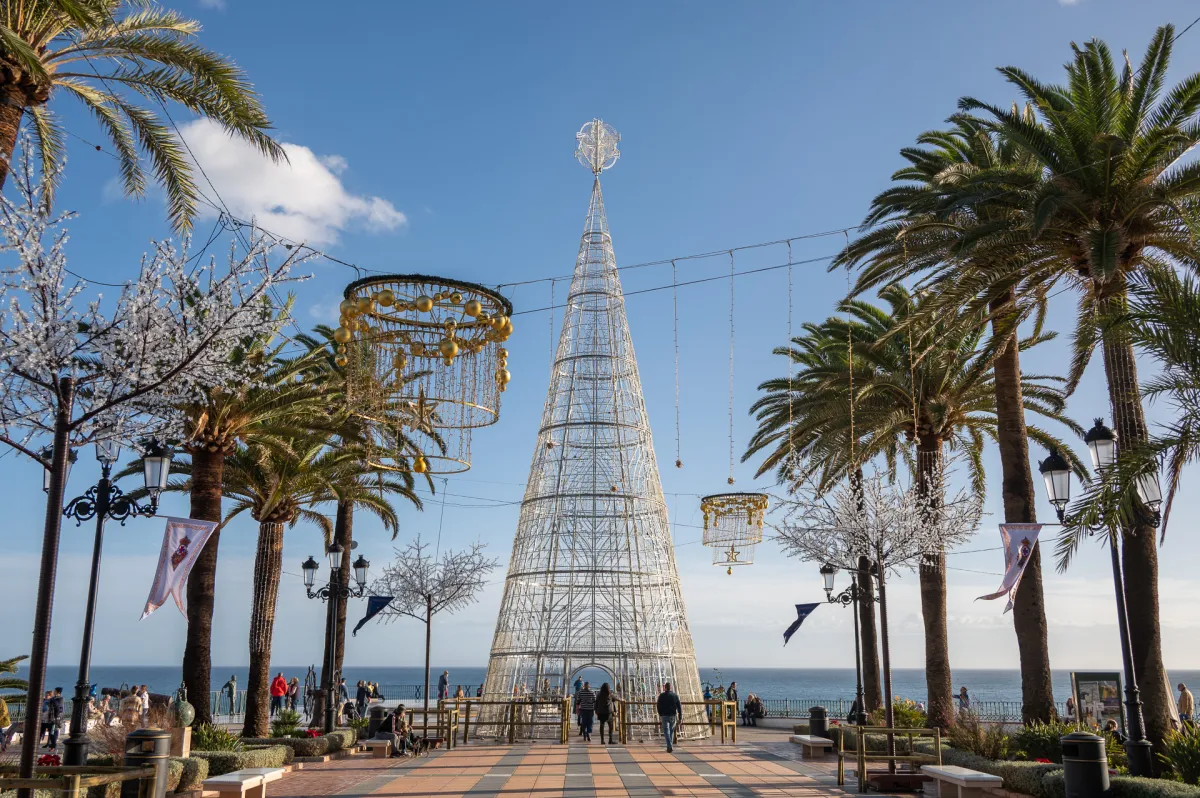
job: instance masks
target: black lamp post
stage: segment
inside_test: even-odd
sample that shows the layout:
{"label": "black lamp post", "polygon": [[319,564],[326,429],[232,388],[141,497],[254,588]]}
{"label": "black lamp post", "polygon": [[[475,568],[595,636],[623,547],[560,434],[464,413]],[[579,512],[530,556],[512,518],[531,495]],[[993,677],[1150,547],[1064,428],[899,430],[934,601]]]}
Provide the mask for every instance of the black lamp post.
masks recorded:
{"label": "black lamp post", "polygon": [[[1145,737],[1145,727],[1141,701],[1134,668],[1123,580],[1123,569],[1114,531],[1110,531],[1109,540],[1125,681],[1125,706],[1129,723],[1128,740],[1125,745],[1130,774],[1134,776],[1152,776],[1153,757],[1151,744]],[[1070,466],[1058,452],[1052,450],[1047,458],[1039,464],[1051,503],[1055,508],[1060,521],[1064,520],[1066,507],[1070,499]],[[1084,437],[1096,472],[1102,472],[1115,464],[1117,457],[1117,435],[1097,418],[1093,427]],[[1135,484],[1139,497],[1149,512],[1149,521],[1156,529],[1160,522],[1159,509],[1162,499],[1156,472],[1138,476]],[[1088,529],[1093,533],[1105,529],[1106,523]]]}
{"label": "black lamp post", "polygon": [[862,673],[858,605],[859,601],[867,598],[866,592],[859,587],[856,573],[851,571],[851,586],[837,595],[833,595],[834,583],[838,568],[831,564],[824,564],[820,569],[824,582],[824,588],[827,598],[827,602],[844,606],[853,605],[855,650],[856,682],[856,702],[857,710],[854,715],[856,725],[863,726],[867,724]]}
{"label": "black lamp post", "polygon": [[302,565],[304,582],[308,598],[319,598],[328,602],[326,631],[328,656],[323,668],[326,705],[324,723],[324,733],[331,733],[335,727],[337,700],[334,695],[337,685],[336,666],[337,598],[362,598],[365,594],[370,563],[361,554],[352,564],[356,586],[342,585],[340,581],[340,570],[343,554],[343,548],[336,541],[328,548],[327,553],[330,569],[330,576],[328,584],[313,591],[319,564],[311,555]]}
{"label": "black lamp post", "polygon": [[131,516],[154,516],[157,510],[159,494],[167,485],[172,455],[171,448],[155,443],[149,444],[143,458],[145,487],[150,497],[150,505],[140,505],[125,495],[110,479],[111,469],[119,457],[121,447],[117,438],[108,438],[95,443],[96,457],[102,467],[101,479],[83,495],[70,501],[63,512],[64,516],[76,519],[76,526],[95,517],[96,526],[79,668],[73,701],[69,737],[64,741],[66,766],[84,766],[87,762],[89,743],[87,735],[87,706],[90,683],[90,661],[93,637],[104,524],[109,519],[122,523]]}

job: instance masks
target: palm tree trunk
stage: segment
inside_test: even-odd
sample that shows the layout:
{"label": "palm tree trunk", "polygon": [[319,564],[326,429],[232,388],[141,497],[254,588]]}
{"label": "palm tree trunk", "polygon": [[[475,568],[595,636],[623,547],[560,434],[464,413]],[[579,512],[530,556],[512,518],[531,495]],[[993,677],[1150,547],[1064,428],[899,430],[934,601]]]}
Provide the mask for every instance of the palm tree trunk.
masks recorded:
{"label": "palm tree trunk", "polygon": [[[210,699],[211,689],[211,650],[212,622],[215,599],[215,577],[221,528],[217,526],[198,556],[188,577],[187,592],[187,614],[188,622],[182,666],[183,681],[196,712],[196,724],[211,723]],[[222,519],[221,507],[225,453],[220,449],[213,451],[199,445],[192,453],[192,484],[190,494],[190,518],[220,523]]]}
{"label": "palm tree trunk", "polygon": [[[1160,750],[1164,738],[1171,729],[1171,705],[1173,697],[1166,675],[1162,654],[1159,616],[1156,532],[1150,524],[1143,523],[1122,529],[1122,552],[1124,563],[1124,585],[1134,669],[1141,695],[1147,737],[1156,750]],[[1102,332],[1104,362],[1115,429],[1121,447],[1128,449],[1144,443],[1149,437],[1140,395],[1134,350],[1124,328],[1110,324]],[[1124,295],[1111,301],[1117,312],[1124,307],[1125,299]]]}
{"label": "palm tree trunk", "polygon": [[[925,636],[925,660],[927,691],[927,708],[930,727],[945,729],[954,724],[953,690],[948,648],[947,615],[947,591],[945,573],[945,554],[940,550],[931,561],[922,562],[919,568],[920,593]],[[935,435],[928,434],[918,437],[918,492],[938,504],[941,500],[941,486],[934,483],[941,460],[941,442]]]}
{"label": "palm tree trunk", "polygon": [[[1006,295],[996,298],[991,304],[993,335],[1007,335],[1003,347],[994,363],[995,399],[998,425],[997,436],[1002,476],[1002,497],[1005,523],[1036,523],[1036,491],[1029,462],[1029,447],[1024,414],[1019,357],[1018,336],[1015,328],[1005,333],[1004,328],[1010,324],[1016,309],[1011,289]],[[1055,715],[1040,562],[1040,544],[1035,544],[1014,599],[1013,622],[1018,644],[1022,684],[1022,716],[1025,723],[1050,721]]]}
{"label": "palm tree trunk", "polygon": [[249,640],[250,659],[245,717],[242,733],[244,737],[265,737],[269,730],[269,704],[270,660],[279,584],[281,572],[284,524],[279,522],[260,522],[254,570],[254,589]]}
{"label": "palm tree trunk", "polygon": [[[340,570],[340,584],[349,586],[352,559],[350,555],[353,538],[353,520],[354,506],[352,502],[340,501],[337,506],[334,533],[334,539],[342,547],[343,555]],[[337,629],[336,640],[332,642],[335,647],[335,673],[341,673],[343,668],[347,606],[348,599],[343,596],[336,599]],[[323,662],[329,662],[329,648],[331,641],[326,638]]]}
{"label": "palm tree trunk", "polygon": [[423,736],[428,737],[429,688],[430,684],[430,662],[431,640],[432,600],[432,595],[426,595],[427,611],[425,620],[426,628],[425,655],[424,700],[423,725]]}
{"label": "palm tree trunk", "polygon": [[2,85],[0,89],[0,189],[3,188],[11,168],[11,161],[14,154],[26,101],[24,93],[12,85]]}

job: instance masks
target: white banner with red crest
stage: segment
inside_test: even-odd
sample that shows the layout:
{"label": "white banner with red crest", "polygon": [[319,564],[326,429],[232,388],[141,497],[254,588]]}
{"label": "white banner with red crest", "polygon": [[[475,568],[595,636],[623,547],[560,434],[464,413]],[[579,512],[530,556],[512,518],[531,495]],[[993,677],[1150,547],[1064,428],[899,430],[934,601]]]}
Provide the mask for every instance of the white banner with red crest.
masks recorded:
{"label": "white banner with red crest", "polygon": [[184,592],[188,576],[199,554],[218,524],[214,522],[193,519],[168,517],[162,547],[155,577],[141,618],[144,619],[172,598],[186,618],[186,603]]}
{"label": "white banner with red crest", "polygon": [[1036,543],[1042,527],[1040,524],[1003,524],[999,526],[1005,554],[1005,571],[1002,582],[997,591],[992,594],[979,597],[975,600],[991,600],[1007,595],[1008,603],[1004,611],[1006,613],[1012,609],[1016,593],[1026,566],[1031,556],[1033,547]]}

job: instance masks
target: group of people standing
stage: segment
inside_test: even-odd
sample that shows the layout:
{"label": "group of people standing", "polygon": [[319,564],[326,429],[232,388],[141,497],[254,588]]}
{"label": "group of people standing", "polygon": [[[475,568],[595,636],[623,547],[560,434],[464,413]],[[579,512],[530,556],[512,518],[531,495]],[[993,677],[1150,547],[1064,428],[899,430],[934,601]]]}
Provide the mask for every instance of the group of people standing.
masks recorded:
{"label": "group of people standing", "polygon": [[590,683],[577,679],[575,685],[574,703],[576,711],[580,736],[586,741],[590,742],[594,722],[599,721],[601,743],[604,743],[604,729],[607,724],[609,735],[608,744],[614,744],[613,736],[614,732],[612,717],[615,704],[608,682],[602,684],[598,693],[591,690]]}
{"label": "group of people standing", "polygon": [[296,706],[301,694],[300,682],[296,676],[287,681],[280,671],[269,685],[270,701],[270,716],[275,716],[278,711],[285,709],[296,712]]}

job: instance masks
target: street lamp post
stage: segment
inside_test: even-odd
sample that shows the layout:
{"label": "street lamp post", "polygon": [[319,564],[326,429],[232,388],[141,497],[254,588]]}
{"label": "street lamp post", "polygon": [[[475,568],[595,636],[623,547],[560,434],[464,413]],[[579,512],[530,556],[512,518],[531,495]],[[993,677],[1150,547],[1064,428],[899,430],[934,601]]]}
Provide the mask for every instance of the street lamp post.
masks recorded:
{"label": "street lamp post", "polygon": [[[1125,745],[1130,775],[1151,777],[1153,760],[1152,745],[1145,737],[1145,726],[1139,689],[1134,668],[1124,587],[1122,562],[1117,545],[1117,532],[1109,529],[1109,542],[1125,681],[1125,698],[1126,714],[1129,720],[1128,739]],[[1055,507],[1060,522],[1064,521],[1066,507],[1070,499],[1070,466],[1057,451],[1052,450],[1047,458],[1038,465],[1043,476],[1051,504]],[[1117,435],[1097,418],[1093,427],[1085,436],[1094,468],[1101,473],[1115,464],[1117,457]],[[1146,473],[1136,479],[1135,486],[1141,502],[1149,512],[1147,520],[1156,529],[1160,523],[1159,509],[1162,500],[1157,473]],[[1107,528],[1103,519],[1099,525],[1088,528],[1091,534]]]}
{"label": "street lamp post", "polygon": [[[858,605],[860,600],[868,598],[866,592],[859,587],[856,573],[851,571],[851,586],[837,595],[833,595],[834,583],[838,568],[831,564],[824,564],[820,569],[824,582],[824,588],[827,598],[827,602],[844,606],[853,605],[856,673],[856,704],[857,710],[854,715],[856,725],[863,726],[867,724],[862,673]],[[878,600],[873,597],[868,597],[873,601]]]}
{"label": "street lamp post", "polygon": [[95,445],[96,456],[103,470],[97,484],[69,502],[63,512],[64,517],[74,518],[77,524],[96,518],[95,534],[78,675],[73,701],[69,737],[64,741],[66,766],[86,766],[89,747],[87,732],[87,706],[90,684],[90,662],[93,638],[104,525],[110,519],[123,523],[130,517],[156,515],[159,494],[167,485],[172,454],[168,447],[155,443],[149,445],[143,458],[145,487],[150,497],[149,505],[140,505],[125,495],[111,480],[111,468],[119,458],[121,446],[115,437],[98,441]]}
{"label": "street lamp post", "polygon": [[365,594],[370,563],[361,555],[352,563],[356,587],[340,584],[340,570],[343,554],[343,548],[335,542],[326,550],[330,568],[329,584],[314,590],[315,577],[320,565],[311,555],[301,566],[308,599],[319,598],[330,603],[326,621],[327,657],[323,667],[326,705],[324,723],[324,733],[331,733],[335,727],[337,700],[334,693],[337,686],[336,665],[336,652],[337,624],[336,599],[341,598],[362,598]]}

